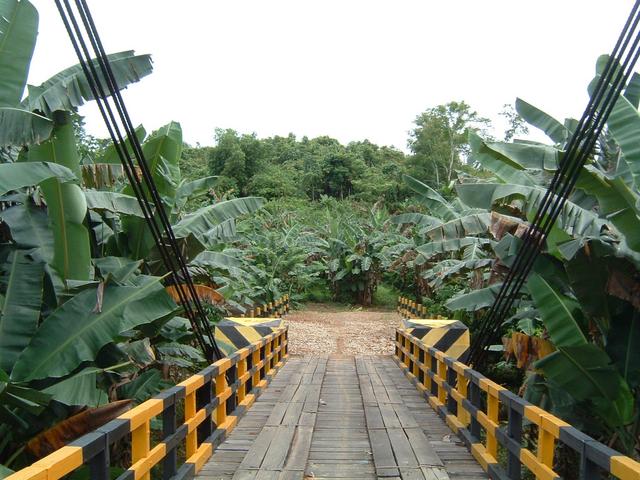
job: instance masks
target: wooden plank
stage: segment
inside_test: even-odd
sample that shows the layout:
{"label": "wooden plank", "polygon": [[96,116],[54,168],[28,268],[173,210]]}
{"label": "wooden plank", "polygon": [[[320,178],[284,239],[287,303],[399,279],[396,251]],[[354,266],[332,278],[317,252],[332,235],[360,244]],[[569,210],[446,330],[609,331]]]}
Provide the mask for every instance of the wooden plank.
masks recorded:
{"label": "wooden plank", "polygon": [[291,444],[295,431],[295,427],[287,426],[278,426],[280,427],[275,427],[276,431],[262,462],[261,469],[274,470],[281,470],[284,466]]}
{"label": "wooden plank", "polygon": [[243,469],[256,469],[260,467],[272,441],[276,434],[279,427],[275,427],[265,426],[258,436],[238,468]]}
{"label": "wooden plank", "polygon": [[364,408],[366,419],[366,424],[368,429],[384,428],[384,424],[382,416],[380,410],[378,406],[371,406],[367,405]]}
{"label": "wooden plank", "polygon": [[386,404],[380,404],[379,408],[384,424],[386,428],[400,428],[401,426],[400,422],[392,405]]}
{"label": "wooden plank", "polygon": [[416,428],[414,429],[405,429],[405,432],[408,438],[410,444],[420,465],[433,466],[441,466],[444,465],[420,428]]}
{"label": "wooden plank", "polygon": [[399,471],[396,467],[395,457],[394,457],[387,431],[383,429],[373,429],[368,431],[373,455],[373,461],[375,465],[377,475],[381,477],[395,476],[399,476]]}
{"label": "wooden plank", "polygon": [[393,405],[393,408],[400,423],[403,428],[417,428],[418,425],[413,416],[407,408],[403,405]]}
{"label": "wooden plank", "polygon": [[280,425],[285,414],[289,406],[289,403],[283,402],[278,402],[273,408],[272,412],[267,420],[266,425],[271,426],[275,426]]}
{"label": "wooden plank", "polygon": [[387,431],[389,439],[391,443],[395,458],[398,466],[403,467],[418,467],[418,462],[414,452],[403,429],[399,428],[388,428]]}
{"label": "wooden plank", "polygon": [[281,424],[283,425],[294,426],[298,424],[301,413],[302,413],[303,405],[302,403],[290,403],[288,408],[282,420]]}
{"label": "wooden plank", "polygon": [[312,439],[313,429],[312,427],[304,427],[300,426],[296,428],[292,444],[285,466],[285,470],[304,470],[306,466],[308,458]]}

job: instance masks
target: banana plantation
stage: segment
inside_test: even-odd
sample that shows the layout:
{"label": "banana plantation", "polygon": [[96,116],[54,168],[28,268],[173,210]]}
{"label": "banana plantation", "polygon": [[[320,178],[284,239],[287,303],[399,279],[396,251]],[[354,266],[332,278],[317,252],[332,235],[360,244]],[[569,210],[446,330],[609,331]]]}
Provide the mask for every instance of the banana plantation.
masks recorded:
{"label": "banana plantation", "polygon": [[[461,100],[434,107],[416,117],[407,152],[363,140],[344,145],[331,137],[268,137],[218,128],[215,146],[188,145],[176,120],[152,131],[131,123],[119,92],[153,74],[152,56],[128,51],[104,53],[86,2],[78,0],[79,21],[72,16],[70,2],[56,1],[80,61],[38,85],[27,84],[39,28],[39,13],[28,0],[0,0],[0,479],[201,478],[339,478],[640,478],[640,235],[640,77],[619,50],[593,59],[593,81],[575,87],[589,92],[593,107],[581,119],[555,118],[519,97],[505,112],[511,122],[503,137],[488,131],[489,122]],[[291,308],[303,314],[309,304],[330,304],[346,310],[394,309],[400,297],[394,351],[385,356],[290,356],[286,314]],[[107,140],[88,134],[79,108],[96,103],[108,123],[122,117],[123,135],[113,126]],[[458,356],[426,340],[438,325],[468,340]],[[266,411],[241,456],[228,445],[257,411]],[[448,461],[430,428],[445,428],[457,456]],[[344,454],[331,453],[332,432],[343,428]],[[239,459],[233,470],[216,470],[219,454]],[[546,142],[524,139],[531,130],[546,134]],[[418,423],[427,412],[439,426]],[[83,25],[91,33],[86,46],[80,33]],[[112,433],[124,418],[127,432]],[[248,340],[241,346],[234,331]]]}

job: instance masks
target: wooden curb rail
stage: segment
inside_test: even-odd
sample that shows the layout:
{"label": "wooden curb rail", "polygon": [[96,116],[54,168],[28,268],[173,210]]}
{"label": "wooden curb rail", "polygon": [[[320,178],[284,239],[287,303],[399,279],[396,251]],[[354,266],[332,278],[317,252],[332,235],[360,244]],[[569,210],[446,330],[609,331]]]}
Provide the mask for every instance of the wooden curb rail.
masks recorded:
{"label": "wooden curb rail", "polygon": [[[110,480],[110,446],[123,439],[130,438],[132,464],[117,480],[150,480],[152,468],[157,466],[164,480],[172,479],[176,480],[192,478],[202,467],[213,451],[235,427],[239,419],[254,402],[284,363],[288,353],[288,329],[282,329],[214,363],[197,374],[148,400],[91,433],[85,435],[29,466],[7,477],[7,480],[57,480],[85,465],[89,466],[91,480]],[[162,419],[162,438],[152,447],[151,420],[158,416]],[[183,445],[186,453],[184,462],[178,467],[178,448]]]}
{"label": "wooden curb rail", "polygon": [[[623,480],[640,480],[640,463],[600,443],[553,415],[535,406],[462,363],[444,355],[441,351],[425,346],[420,340],[397,328],[394,358],[406,375],[423,394],[431,406],[462,439],[474,456],[491,478],[520,480],[523,465],[539,480],[549,480],[561,478],[554,470],[554,464],[557,441],[576,452],[580,461],[580,479],[600,479],[604,473]],[[522,433],[524,420],[537,426],[538,433],[536,453],[522,446]],[[506,453],[506,462],[498,462],[498,450],[500,446]],[[501,412],[507,412],[506,418],[500,419]]]}

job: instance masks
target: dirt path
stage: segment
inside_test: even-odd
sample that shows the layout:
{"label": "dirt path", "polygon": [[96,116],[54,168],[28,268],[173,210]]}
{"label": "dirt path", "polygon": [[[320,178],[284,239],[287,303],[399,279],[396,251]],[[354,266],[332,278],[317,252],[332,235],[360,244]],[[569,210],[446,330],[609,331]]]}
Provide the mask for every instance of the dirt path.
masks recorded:
{"label": "dirt path", "polygon": [[348,310],[333,305],[329,306],[321,304],[307,304],[305,309],[293,312],[286,316],[285,320],[289,327],[290,354],[328,354],[332,353],[349,355],[356,354],[393,354],[393,341],[395,330],[400,318],[395,311],[363,310]]}

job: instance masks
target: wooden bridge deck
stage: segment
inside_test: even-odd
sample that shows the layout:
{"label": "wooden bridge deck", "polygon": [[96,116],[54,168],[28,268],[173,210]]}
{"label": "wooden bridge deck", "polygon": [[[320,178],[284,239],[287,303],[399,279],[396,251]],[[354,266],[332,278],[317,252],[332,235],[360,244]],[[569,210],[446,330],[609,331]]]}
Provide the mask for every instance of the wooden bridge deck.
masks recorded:
{"label": "wooden bridge deck", "polygon": [[219,446],[197,477],[204,480],[221,479],[258,480],[328,478],[354,479],[373,478],[424,480],[465,479],[473,480],[488,477],[459,440],[429,406],[421,395],[406,378],[390,356],[332,356],[290,357],[271,384],[241,420],[225,442]]}

